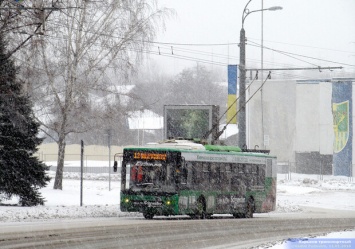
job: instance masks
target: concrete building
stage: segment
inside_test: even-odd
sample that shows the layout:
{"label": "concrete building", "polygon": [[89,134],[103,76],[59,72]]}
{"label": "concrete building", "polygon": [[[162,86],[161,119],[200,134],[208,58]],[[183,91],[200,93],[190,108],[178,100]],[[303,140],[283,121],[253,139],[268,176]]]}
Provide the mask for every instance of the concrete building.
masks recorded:
{"label": "concrete building", "polygon": [[[272,154],[277,156],[279,162],[290,162],[292,172],[315,174],[334,174],[333,158],[334,152],[333,146],[335,137],[333,121],[332,102],[332,98],[334,98],[334,85],[341,85],[342,79],[332,79],[308,80],[268,80],[262,87],[262,91],[260,91],[261,81],[256,81],[251,84],[247,94],[247,100],[251,98],[247,105],[247,137],[248,147],[252,148],[256,147],[264,149],[270,149]],[[352,134],[354,126],[350,125],[351,130],[348,137],[351,141],[348,143],[352,146],[351,159],[351,163],[340,167],[350,167],[350,174],[354,176],[355,169],[353,160],[355,153]],[[349,124],[351,124],[354,116],[350,107]],[[355,79],[347,79],[353,86]],[[352,88],[351,96],[355,96],[354,86]],[[350,102],[353,108],[354,103]]]}

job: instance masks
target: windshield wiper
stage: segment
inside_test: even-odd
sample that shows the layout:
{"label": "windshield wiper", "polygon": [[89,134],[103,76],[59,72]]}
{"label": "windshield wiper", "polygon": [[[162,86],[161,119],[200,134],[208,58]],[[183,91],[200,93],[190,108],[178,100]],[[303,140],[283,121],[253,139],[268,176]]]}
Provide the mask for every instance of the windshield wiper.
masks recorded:
{"label": "windshield wiper", "polygon": [[138,187],[146,188],[151,189],[159,189],[162,187],[158,184],[155,184],[150,182],[148,183],[142,183],[135,185]]}
{"label": "windshield wiper", "polygon": [[142,183],[138,184],[135,185],[139,186],[142,186],[155,185],[152,183]]}

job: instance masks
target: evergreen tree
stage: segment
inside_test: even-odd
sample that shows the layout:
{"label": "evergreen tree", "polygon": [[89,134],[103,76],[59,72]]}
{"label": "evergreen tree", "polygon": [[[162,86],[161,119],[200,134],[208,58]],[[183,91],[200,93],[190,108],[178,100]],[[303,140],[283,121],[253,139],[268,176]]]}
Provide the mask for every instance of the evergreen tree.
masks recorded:
{"label": "evergreen tree", "polygon": [[16,79],[16,68],[13,62],[6,55],[6,45],[3,38],[0,33],[0,199],[8,199],[14,196],[19,197],[19,205],[26,206],[43,205],[44,200],[38,190],[46,185],[50,179],[46,174],[47,166],[33,155],[37,150],[37,146],[41,143],[43,139],[37,137],[39,125],[35,120],[32,114],[31,104],[27,95],[22,92],[22,85]]}

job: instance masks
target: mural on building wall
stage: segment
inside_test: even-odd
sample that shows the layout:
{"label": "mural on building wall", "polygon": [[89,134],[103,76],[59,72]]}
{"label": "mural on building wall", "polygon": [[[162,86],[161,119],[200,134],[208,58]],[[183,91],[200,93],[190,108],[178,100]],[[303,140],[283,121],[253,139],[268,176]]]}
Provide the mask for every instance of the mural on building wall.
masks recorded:
{"label": "mural on building wall", "polygon": [[352,166],[352,98],[352,81],[337,81],[332,83],[332,103],[333,123],[334,133],[333,156],[333,171],[334,175],[338,175],[351,176],[352,174],[351,170]]}

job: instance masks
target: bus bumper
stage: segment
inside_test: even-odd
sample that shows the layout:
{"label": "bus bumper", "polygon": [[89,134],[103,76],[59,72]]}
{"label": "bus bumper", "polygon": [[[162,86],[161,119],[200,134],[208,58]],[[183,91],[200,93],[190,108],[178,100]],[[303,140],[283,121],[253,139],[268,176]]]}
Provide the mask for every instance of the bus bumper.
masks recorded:
{"label": "bus bumper", "polygon": [[125,195],[121,195],[120,210],[123,212],[136,212],[145,213],[149,212],[155,215],[178,215],[178,195],[168,196],[157,196]]}

